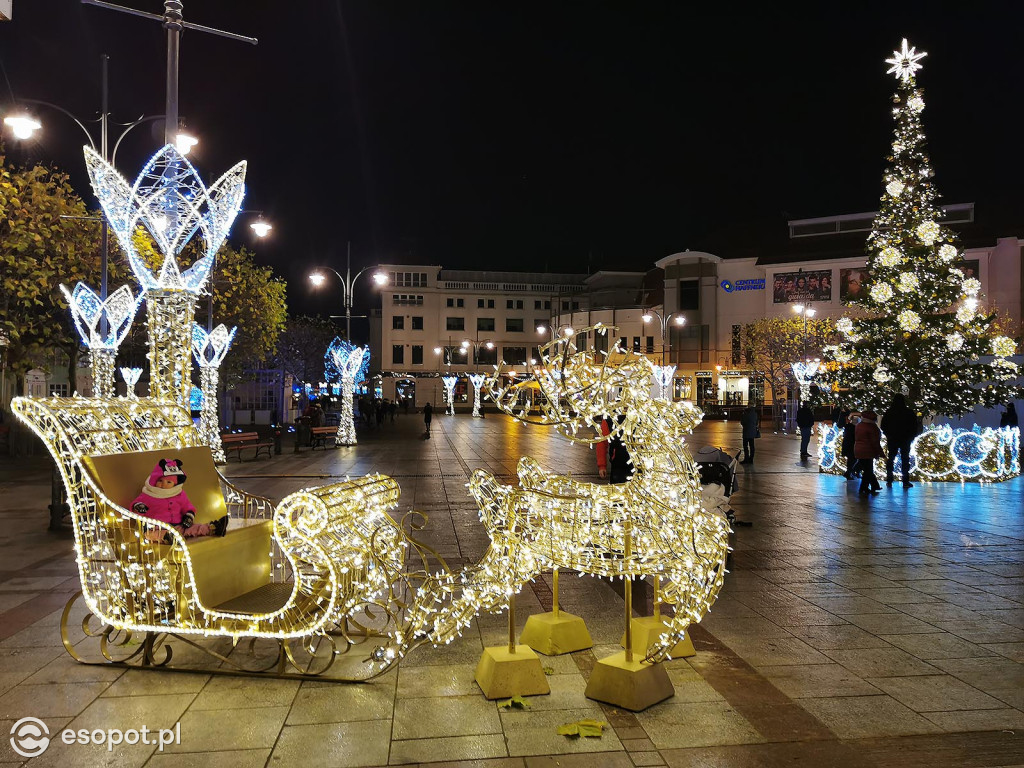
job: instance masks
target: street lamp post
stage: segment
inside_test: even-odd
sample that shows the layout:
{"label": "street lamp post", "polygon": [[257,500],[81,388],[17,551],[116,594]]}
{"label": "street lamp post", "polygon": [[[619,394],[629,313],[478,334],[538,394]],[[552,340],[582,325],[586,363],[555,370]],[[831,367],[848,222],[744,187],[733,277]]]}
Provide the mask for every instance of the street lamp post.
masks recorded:
{"label": "street lamp post", "polygon": [[[480,340],[478,337],[475,341],[468,339],[464,340],[461,345],[462,354],[467,355],[470,348],[473,350],[473,366],[479,366],[479,349],[483,347],[489,350],[496,348],[492,340]],[[481,404],[481,388],[485,378],[484,374],[472,373],[468,377],[474,388],[474,405],[472,415],[475,417],[482,417]]]}
{"label": "street lamp post", "polygon": [[803,341],[803,358],[807,360],[807,320],[815,316],[816,311],[812,306],[810,302],[805,304],[799,303],[792,305],[793,311],[802,316],[803,320],[802,343]]}
{"label": "street lamp post", "polygon": [[642,319],[644,323],[650,323],[656,316],[660,322],[662,345],[662,364],[665,365],[665,360],[667,348],[667,327],[672,319],[678,327],[685,324],[686,320],[682,315],[675,313],[670,313],[666,316],[653,309],[644,312]]}
{"label": "street lamp post", "polygon": [[[347,249],[346,273],[343,277],[338,271],[330,267],[322,268],[333,272],[341,282],[343,290],[343,299],[345,310],[345,321],[346,339],[351,341],[350,324],[354,284],[363,273],[372,268],[371,266],[363,267],[355,276],[351,276],[350,265],[351,248],[349,243]],[[326,278],[319,272],[315,272],[310,275],[310,280],[316,288],[323,284]],[[377,285],[385,285],[389,278],[384,273],[378,272],[372,276]]]}

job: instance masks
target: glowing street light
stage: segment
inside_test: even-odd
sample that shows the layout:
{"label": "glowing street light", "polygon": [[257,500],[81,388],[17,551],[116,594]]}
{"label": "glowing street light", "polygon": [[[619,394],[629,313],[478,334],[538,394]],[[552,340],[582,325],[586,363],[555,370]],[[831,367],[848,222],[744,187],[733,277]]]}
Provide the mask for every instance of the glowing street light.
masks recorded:
{"label": "glowing street light", "polygon": [[3,123],[9,127],[15,137],[20,140],[26,140],[31,139],[34,133],[42,127],[39,121],[27,115],[23,114],[4,117]]}
{"label": "glowing street light", "polygon": [[645,312],[641,317],[642,321],[646,324],[652,322],[656,316],[660,321],[662,345],[662,362],[664,365],[667,348],[667,344],[666,339],[668,322],[672,319],[677,326],[683,326],[686,321],[684,316],[674,313],[670,313],[667,317],[663,315],[655,310],[652,309]]}
{"label": "glowing street light", "polygon": [[183,156],[188,155],[192,148],[196,146],[199,142],[197,138],[189,134],[182,132],[176,133],[175,142],[176,147]]}
{"label": "glowing street light", "polygon": [[[341,275],[338,271],[330,267],[319,268],[308,276],[311,282],[317,288],[324,284],[326,277],[319,269],[325,269],[334,273],[341,282],[343,290],[343,301],[345,309],[346,331],[346,338],[350,339],[350,324],[353,295],[353,290],[355,283],[361,275],[373,267],[369,266],[363,268],[352,277],[350,270],[350,260],[351,250],[350,243],[347,252],[347,263],[345,276]],[[379,271],[373,274],[373,279],[376,285],[383,286],[388,282],[388,275]]]}
{"label": "glowing street light", "polygon": [[271,224],[267,222],[261,217],[250,224],[251,229],[253,230],[257,237],[262,238],[266,237],[273,228]]}

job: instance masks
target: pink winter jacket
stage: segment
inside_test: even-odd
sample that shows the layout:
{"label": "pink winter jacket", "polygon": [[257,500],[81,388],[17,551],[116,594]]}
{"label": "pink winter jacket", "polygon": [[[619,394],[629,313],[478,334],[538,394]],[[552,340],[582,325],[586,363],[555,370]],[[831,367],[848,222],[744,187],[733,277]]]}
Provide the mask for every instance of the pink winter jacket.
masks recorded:
{"label": "pink winter jacket", "polygon": [[190,512],[195,516],[196,510],[185,492],[183,486],[178,486],[181,492],[168,498],[157,498],[146,493],[146,489],[132,502],[131,510],[137,514],[172,525],[181,525],[185,513]]}

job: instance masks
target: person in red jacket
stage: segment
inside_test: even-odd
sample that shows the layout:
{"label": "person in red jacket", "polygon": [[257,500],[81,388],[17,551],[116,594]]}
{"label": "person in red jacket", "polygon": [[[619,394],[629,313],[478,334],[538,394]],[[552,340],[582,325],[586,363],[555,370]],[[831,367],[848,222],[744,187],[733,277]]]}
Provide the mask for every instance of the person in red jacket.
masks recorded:
{"label": "person in red jacket", "polygon": [[859,466],[863,471],[859,492],[861,496],[879,493],[880,485],[874,471],[874,460],[885,456],[880,441],[881,433],[877,424],[877,414],[870,410],[862,413],[862,420],[855,428],[854,456],[859,462]]}
{"label": "person in red jacket", "polygon": [[[601,432],[607,439],[596,444],[596,450],[599,475],[602,479],[609,477],[609,482],[613,484],[624,483],[632,476],[633,472],[630,456],[621,438],[621,434],[612,436],[612,424],[610,418],[606,417],[601,420]],[[625,417],[621,415],[617,418],[620,425]]]}

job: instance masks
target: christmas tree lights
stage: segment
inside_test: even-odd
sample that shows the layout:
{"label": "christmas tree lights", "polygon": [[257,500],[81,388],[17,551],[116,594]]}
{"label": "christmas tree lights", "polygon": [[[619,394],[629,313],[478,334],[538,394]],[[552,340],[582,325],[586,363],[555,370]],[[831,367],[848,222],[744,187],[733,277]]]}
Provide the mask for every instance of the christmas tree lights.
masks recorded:
{"label": "christmas tree lights", "polygon": [[860,312],[839,320],[840,342],[826,350],[837,365],[830,366],[829,383],[840,392],[845,405],[884,413],[897,393],[906,393],[909,406],[926,421],[937,415],[960,416],[971,412],[976,405],[991,407],[1012,400],[1019,390],[1007,382],[1016,375],[1016,364],[1007,359],[1017,353],[1015,340],[995,334],[995,312],[985,308],[978,279],[966,277],[959,267],[963,256],[954,244],[954,234],[943,224],[921,120],[925,102],[915,79],[924,56],[905,41],[888,62],[899,86],[893,98],[895,129],[880,208],[867,241],[867,296],[848,302]]}

